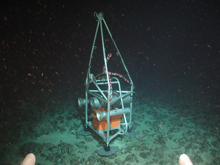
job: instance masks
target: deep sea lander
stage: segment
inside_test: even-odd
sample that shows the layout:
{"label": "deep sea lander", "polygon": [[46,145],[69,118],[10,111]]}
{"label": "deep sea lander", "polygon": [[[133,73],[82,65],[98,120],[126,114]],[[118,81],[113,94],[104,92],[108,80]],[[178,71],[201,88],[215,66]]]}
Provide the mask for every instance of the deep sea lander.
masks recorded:
{"label": "deep sea lander", "polygon": [[[79,106],[85,105],[85,124],[84,129],[79,132],[80,135],[87,135],[91,134],[91,130],[95,132],[103,139],[106,144],[103,148],[98,151],[98,155],[107,156],[117,152],[118,148],[117,146],[110,146],[110,141],[119,135],[135,136],[135,133],[132,129],[132,108],[134,91],[134,85],[126,66],[119,50],[105,21],[103,13],[93,13],[97,20],[97,26],[94,38],[89,61],[85,84],[85,98],[79,98],[78,101]],[[99,29],[101,38],[100,43],[100,49],[94,44],[98,44],[97,37]],[[119,64],[115,65],[109,63],[117,59]],[[120,63],[121,69],[119,72],[124,72],[120,74],[116,71],[119,65]],[[107,54],[105,53],[110,50],[110,51],[114,51],[116,52]],[[108,34],[108,38],[104,38],[104,34]],[[99,70],[101,66],[102,68],[101,72],[98,72],[98,68]],[[106,33],[103,28],[104,24],[106,31]],[[117,72],[110,72],[111,69]],[[103,58],[104,63],[100,62]],[[97,71],[96,75],[92,74]],[[108,46],[106,46],[106,42],[108,42]],[[94,63],[91,62],[94,60]]]}

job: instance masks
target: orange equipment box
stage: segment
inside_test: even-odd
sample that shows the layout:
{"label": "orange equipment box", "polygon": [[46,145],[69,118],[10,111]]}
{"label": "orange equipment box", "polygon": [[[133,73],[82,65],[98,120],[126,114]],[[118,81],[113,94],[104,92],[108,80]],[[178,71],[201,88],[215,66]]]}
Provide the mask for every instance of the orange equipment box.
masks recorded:
{"label": "orange equipment box", "polygon": [[[93,112],[95,113],[91,113],[91,115],[93,118],[93,127],[97,130],[103,130],[107,129],[107,120],[103,119],[100,121],[98,121],[97,117],[95,116],[97,115],[95,115],[98,110],[101,111],[108,111],[104,108],[99,108],[101,109],[94,109]],[[112,128],[119,127],[120,125],[121,118],[123,117],[122,113],[121,115],[111,116],[110,119],[110,128]],[[112,106],[111,109],[112,111]]]}

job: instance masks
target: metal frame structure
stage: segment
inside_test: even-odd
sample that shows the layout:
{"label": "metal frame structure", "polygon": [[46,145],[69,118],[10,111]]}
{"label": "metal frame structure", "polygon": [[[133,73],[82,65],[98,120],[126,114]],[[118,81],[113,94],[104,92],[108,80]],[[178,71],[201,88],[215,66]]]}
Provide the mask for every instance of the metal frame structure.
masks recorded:
{"label": "metal frame structure", "polygon": [[[88,127],[90,128],[100,136],[106,142],[106,146],[98,152],[100,156],[101,155],[109,155],[115,153],[118,149],[118,147],[110,146],[110,141],[118,135],[124,135],[122,134],[131,135],[135,135],[131,128],[132,124],[132,110],[134,87],[132,80],[118,48],[106,23],[104,17],[103,13],[93,13],[97,19],[97,25],[94,38],[90,56],[86,78],[85,85],[85,99],[79,98],[78,101],[79,106],[85,105],[85,125],[84,129],[79,132],[82,135],[87,135],[92,133],[88,131]],[[113,43],[118,56],[120,57],[121,63],[127,75],[128,79],[120,74],[116,73],[111,73],[108,68],[108,60],[112,56],[106,55],[106,50],[104,37],[103,32],[103,23],[106,28],[110,38]],[[103,72],[95,77],[91,72],[91,65],[94,54],[95,46],[99,29],[100,29],[101,40],[103,57],[104,63],[103,68]],[[88,116],[89,110],[90,105],[92,109],[96,109],[96,116],[98,121],[106,120],[107,124],[107,128],[102,130],[97,130],[94,126],[94,121],[90,121]],[[116,116],[121,115],[122,117],[120,125],[116,127],[112,127],[111,124],[112,117]],[[118,77],[123,78],[127,82],[129,86],[129,90],[122,90],[120,81],[119,81]],[[105,74],[104,78],[99,78],[100,74]],[[106,109],[106,111],[100,111],[100,107]]]}

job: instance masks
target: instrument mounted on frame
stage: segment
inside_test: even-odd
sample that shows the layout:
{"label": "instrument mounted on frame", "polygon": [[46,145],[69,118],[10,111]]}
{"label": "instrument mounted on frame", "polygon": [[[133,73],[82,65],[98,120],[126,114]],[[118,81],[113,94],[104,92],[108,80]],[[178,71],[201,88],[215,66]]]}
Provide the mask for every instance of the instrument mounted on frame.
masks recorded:
{"label": "instrument mounted on frame", "polygon": [[[85,124],[84,129],[78,133],[82,135],[87,135],[91,134],[90,130],[92,130],[98,134],[106,143],[104,147],[98,151],[98,154],[101,155],[107,156],[117,152],[118,148],[117,146],[110,146],[110,141],[118,135],[122,135],[135,136],[136,134],[132,129],[132,110],[134,89],[134,85],[120,52],[105,21],[103,13],[97,14],[95,11],[94,15],[97,19],[97,25],[90,56],[86,78],[85,87],[85,98],[79,98],[78,101],[79,106],[85,106]],[[109,60],[113,55],[110,53],[106,55],[107,47],[105,46],[105,42],[103,30],[103,23],[105,27],[114,46],[114,50],[116,50],[116,56],[121,62],[121,72],[122,70],[126,73],[122,74],[110,72],[108,65]],[[92,61],[95,56],[94,51],[97,51],[97,47],[95,46],[97,39],[98,31],[100,30],[101,43],[102,53],[100,60],[103,59],[103,67],[101,72],[94,76],[92,69],[96,70],[99,65],[93,64],[92,66]],[[121,81],[125,81],[129,88],[123,88]],[[90,113],[89,106],[92,108]]]}

